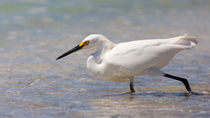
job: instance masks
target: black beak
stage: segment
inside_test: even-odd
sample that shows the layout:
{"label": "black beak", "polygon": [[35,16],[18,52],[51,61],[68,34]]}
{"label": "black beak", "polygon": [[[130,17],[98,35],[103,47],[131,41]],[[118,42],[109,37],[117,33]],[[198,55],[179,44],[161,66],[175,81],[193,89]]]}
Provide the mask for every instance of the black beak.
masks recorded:
{"label": "black beak", "polygon": [[66,52],[57,58],[55,59],[57,60],[66,56],[72,53],[81,49],[82,49],[83,46],[77,45],[77,46]]}

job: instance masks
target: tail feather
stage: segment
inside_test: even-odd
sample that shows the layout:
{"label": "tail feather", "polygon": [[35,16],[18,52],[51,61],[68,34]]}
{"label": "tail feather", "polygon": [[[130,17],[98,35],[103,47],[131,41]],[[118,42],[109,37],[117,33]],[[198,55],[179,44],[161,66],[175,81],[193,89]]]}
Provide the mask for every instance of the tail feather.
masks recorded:
{"label": "tail feather", "polygon": [[176,38],[179,40],[176,40],[175,44],[182,45],[183,47],[183,48],[187,49],[195,47],[197,44],[198,43],[195,37],[189,36],[186,34],[184,35]]}

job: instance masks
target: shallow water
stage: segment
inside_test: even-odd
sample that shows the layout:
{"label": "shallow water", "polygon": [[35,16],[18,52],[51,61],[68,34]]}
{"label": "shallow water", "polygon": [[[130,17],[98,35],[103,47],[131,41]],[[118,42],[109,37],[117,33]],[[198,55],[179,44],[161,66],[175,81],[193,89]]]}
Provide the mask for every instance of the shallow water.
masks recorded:
{"label": "shallow water", "polygon": [[[149,0],[145,1],[141,0],[83,0],[79,1],[67,0],[0,0],[0,56],[0,117],[9,118],[49,118],[82,117],[112,117],[116,118],[121,117],[209,117],[210,113],[210,49],[209,45],[210,19],[210,0],[168,0]],[[163,70],[169,73],[185,77],[188,79],[194,92],[190,94],[187,93],[182,83],[166,78],[146,76],[136,78],[135,82],[136,94],[132,95],[126,93],[129,87],[127,82],[106,81],[97,79],[89,74],[85,65],[88,52],[78,52],[58,61],[55,60],[59,55],[78,44],[84,37],[92,33],[97,33],[104,34],[114,42],[119,42],[137,40],[152,38],[165,38],[180,35],[187,33],[198,38],[199,44],[196,48],[179,53]]]}

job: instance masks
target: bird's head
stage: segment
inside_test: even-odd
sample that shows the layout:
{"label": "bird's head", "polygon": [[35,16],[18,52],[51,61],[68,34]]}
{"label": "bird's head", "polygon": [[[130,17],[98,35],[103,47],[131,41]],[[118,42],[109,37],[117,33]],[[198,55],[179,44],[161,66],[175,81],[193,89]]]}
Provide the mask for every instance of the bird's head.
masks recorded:
{"label": "bird's head", "polygon": [[106,39],[106,37],[102,35],[98,34],[92,34],[88,36],[81,42],[81,43],[70,50],[66,52],[60,56],[55,60],[57,60],[66,56],[81,49],[88,49],[95,48],[99,46],[100,46],[101,40]]}

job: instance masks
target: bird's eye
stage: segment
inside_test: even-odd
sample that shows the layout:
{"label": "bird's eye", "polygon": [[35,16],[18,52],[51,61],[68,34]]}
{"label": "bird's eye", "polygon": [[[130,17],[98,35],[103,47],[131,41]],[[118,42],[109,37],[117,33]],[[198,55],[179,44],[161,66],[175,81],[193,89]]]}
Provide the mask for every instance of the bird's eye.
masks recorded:
{"label": "bird's eye", "polygon": [[80,45],[81,46],[87,46],[89,43],[89,41],[83,41],[85,42],[81,42]]}
{"label": "bird's eye", "polygon": [[89,43],[89,41],[85,41],[84,44],[84,46],[87,46]]}

